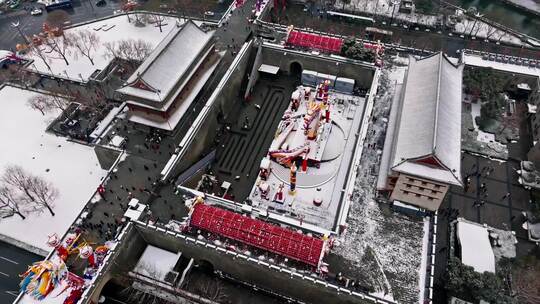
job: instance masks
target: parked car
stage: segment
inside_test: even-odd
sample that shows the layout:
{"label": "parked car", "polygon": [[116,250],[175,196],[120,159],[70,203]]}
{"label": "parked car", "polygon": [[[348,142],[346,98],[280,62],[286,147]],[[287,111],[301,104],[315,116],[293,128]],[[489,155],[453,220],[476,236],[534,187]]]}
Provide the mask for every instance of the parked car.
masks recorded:
{"label": "parked car", "polygon": [[536,217],[532,212],[528,211],[523,211],[522,213],[525,219],[525,221],[523,225],[523,228],[528,231],[528,236],[529,240],[533,242],[540,243],[540,218]]}
{"label": "parked car", "polygon": [[20,1],[19,0],[15,0],[14,2],[13,0],[9,6],[9,8],[14,9],[18,7],[20,3]]}
{"label": "parked car", "polygon": [[43,12],[43,10],[39,8],[35,8],[31,10],[30,14],[33,16],[41,15]]}

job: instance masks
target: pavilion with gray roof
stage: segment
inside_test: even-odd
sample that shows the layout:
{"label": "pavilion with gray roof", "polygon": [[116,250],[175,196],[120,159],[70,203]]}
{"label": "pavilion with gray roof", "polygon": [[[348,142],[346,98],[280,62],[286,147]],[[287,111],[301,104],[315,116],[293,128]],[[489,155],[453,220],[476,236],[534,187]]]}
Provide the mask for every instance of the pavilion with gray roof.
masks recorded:
{"label": "pavilion with gray roof", "polygon": [[380,175],[377,185],[378,190],[391,192],[391,199],[410,204],[429,210],[437,210],[450,185],[462,186],[461,169],[461,118],[462,66],[453,62],[442,53],[437,53],[419,60],[411,56],[405,82],[402,88],[400,97],[395,100],[390,114],[384,149],[382,155]]}

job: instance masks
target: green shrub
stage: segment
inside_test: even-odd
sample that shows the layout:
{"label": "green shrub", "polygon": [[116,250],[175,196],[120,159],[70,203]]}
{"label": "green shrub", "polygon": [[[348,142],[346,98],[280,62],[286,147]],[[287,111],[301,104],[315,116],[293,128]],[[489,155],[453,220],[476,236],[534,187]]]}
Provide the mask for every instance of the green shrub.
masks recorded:
{"label": "green shrub", "polygon": [[477,303],[481,300],[487,301],[492,304],[498,304],[515,303],[514,299],[506,295],[503,281],[500,277],[493,273],[488,272],[480,273],[475,271],[472,267],[462,264],[460,260],[455,257],[450,257],[447,267],[446,280],[446,288],[450,294],[465,300]]}

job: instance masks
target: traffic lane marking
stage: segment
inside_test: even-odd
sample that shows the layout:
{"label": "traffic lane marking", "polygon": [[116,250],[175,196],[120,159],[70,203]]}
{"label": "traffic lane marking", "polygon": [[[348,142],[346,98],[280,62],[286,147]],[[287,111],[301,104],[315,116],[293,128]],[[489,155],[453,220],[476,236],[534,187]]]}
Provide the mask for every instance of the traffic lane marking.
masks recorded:
{"label": "traffic lane marking", "polygon": [[19,263],[15,261],[5,257],[1,256],[0,255],[0,259],[4,260],[16,265],[19,265]]}

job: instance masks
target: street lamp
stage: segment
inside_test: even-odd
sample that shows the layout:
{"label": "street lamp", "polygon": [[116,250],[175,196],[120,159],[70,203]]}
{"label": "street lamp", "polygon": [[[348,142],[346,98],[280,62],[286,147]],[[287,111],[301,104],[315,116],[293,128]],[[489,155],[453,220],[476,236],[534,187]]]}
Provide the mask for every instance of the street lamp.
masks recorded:
{"label": "street lamp", "polygon": [[390,25],[391,27],[393,22],[395,11],[396,6],[400,4],[401,0],[392,0],[391,2],[393,6],[391,18],[390,23]]}

